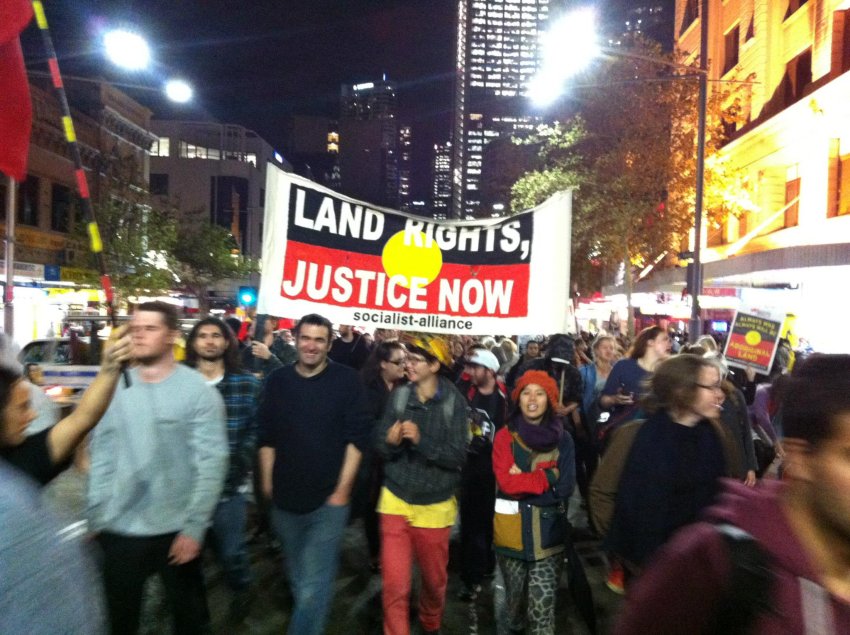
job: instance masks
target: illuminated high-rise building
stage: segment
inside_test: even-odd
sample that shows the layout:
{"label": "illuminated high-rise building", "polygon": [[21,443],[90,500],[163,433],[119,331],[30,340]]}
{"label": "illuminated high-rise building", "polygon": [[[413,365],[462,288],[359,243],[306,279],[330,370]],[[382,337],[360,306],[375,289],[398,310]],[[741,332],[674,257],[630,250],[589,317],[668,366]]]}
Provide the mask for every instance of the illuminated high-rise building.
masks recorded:
{"label": "illuminated high-rise building", "polygon": [[432,166],[431,209],[434,217],[440,219],[448,218],[450,210],[452,191],[452,172],[451,168],[452,154],[452,145],[450,141],[443,144],[435,144],[433,149]]}
{"label": "illuminated high-rise building", "polygon": [[335,190],[340,190],[341,182],[338,160],[339,150],[339,125],[337,120],[328,117],[296,114],[289,117],[284,128],[285,140],[281,150],[286,158],[290,162],[295,173]]}
{"label": "illuminated high-rise building", "polygon": [[617,46],[622,44],[633,36],[638,36],[655,41],[662,45],[663,49],[668,51],[672,49],[674,34],[674,16],[675,4],[674,0],[610,0],[603,14],[599,14],[603,22],[602,28],[607,38],[609,46]]}
{"label": "illuminated high-rise building", "polygon": [[397,192],[398,202],[398,209],[409,212],[411,203],[411,190],[413,137],[411,125],[403,125],[399,127],[398,142],[398,188]]}
{"label": "illuminated high-rise building", "polygon": [[559,0],[459,0],[455,99],[454,148],[452,183],[452,215],[458,218],[489,216],[492,210],[484,209],[480,189],[485,145],[497,137],[530,131],[534,125],[526,97],[529,83],[538,69],[540,58],[540,36],[547,28],[551,8],[560,8]]}
{"label": "illuminated high-rise building", "polygon": [[339,161],[341,180],[341,192],[377,205],[396,207],[399,203],[398,145],[399,131],[397,116],[397,101],[395,83],[384,80],[342,86],[339,126]]}

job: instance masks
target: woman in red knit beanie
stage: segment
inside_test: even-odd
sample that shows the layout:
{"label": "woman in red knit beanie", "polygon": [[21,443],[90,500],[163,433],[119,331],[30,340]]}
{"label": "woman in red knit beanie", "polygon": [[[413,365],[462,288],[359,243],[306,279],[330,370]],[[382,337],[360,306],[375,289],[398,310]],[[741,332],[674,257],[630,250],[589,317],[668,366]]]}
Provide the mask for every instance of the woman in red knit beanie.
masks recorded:
{"label": "woman in red knit beanie", "polygon": [[537,370],[529,370],[522,375],[517,382],[511,394],[511,397],[515,406],[519,406],[519,397],[523,389],[530,384],[537,384],[544,390],[548,399],[548,404],[549,408],[554,409],[559,402],[558,388],[554,380],[545,371]]}
{"label": "woman in red knit beanie", "polygon": [[573,442],[553,410],[559,401],[558,387],[553,379],[543,371],[530,370],[520,377],[512,393],[515,409],[507,425],[498,431],[494,440],[493,467],[498,486],[494,524],[494,544],[499,565],[505,581],[507,607],[510,631],[555,634],[555,592],[560,575],[567,529],[564,505],[575,485],[575,458]]}

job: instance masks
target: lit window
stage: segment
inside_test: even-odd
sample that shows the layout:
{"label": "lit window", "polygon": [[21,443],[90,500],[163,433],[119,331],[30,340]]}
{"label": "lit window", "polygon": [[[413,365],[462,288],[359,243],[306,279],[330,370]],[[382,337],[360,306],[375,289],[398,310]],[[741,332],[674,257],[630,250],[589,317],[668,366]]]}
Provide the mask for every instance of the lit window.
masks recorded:
{"label": "lit window", "polygon": [[170,139],[167,137],[159,137],[152,145],[151,152],[151,156],[168,157],[170,156]]}

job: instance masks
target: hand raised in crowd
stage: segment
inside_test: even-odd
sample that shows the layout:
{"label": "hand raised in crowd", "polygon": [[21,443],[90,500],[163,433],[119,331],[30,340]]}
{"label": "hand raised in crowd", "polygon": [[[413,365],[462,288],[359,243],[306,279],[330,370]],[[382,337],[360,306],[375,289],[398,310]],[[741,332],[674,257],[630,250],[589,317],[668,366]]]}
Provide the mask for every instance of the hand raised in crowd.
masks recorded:
{"label": "hand raised in crowd", "polygon": [[600,398],[600,404],[605,408],[609,408],[616,406],[630,405],[634,404],[633,393],[624,393],[621,387],[616,394],[602,395]]}
{"label": "hand raised in crowd", "polygon": [[622,392],[622,388],[617,394],[613,396],[617,405],[630,405],[634,404],[634,400],[633,393],[629,392],[629,393]]}
{"label": "hand raised in crowd", "polygon": [[185,564],[200,556],[201,544],[194,539],[184,534],[178,534],[175,538],[169,551],[168,558],[169,565],[180,565]]}
{"label": "hand raised in crowd", "polygon": [[397,446],[401,444],[402,438],[402,425],[401,421],[397,420],[388,430],[386,438],[386,442],[388,445]]}
{"label": "hand raised in crowd", "polygon": [[103,349],[101,357],[101,370],[108,373],[112,373],[120,371],[122,364],[128,362],[132,359],[132,343],[130,335],[128,333],[128,325],[123,325],[113,329]]}
{"label": "hand raised in crowd", "polygon": [[410,441],[414,445],[418,445],[421,438],[420,431],[418,425],[409,420],[401,423],[401,428],[402,438]]}
{"label": "hand raised in crowd", "polygon": [[253,356],[257,357],[261,359],[266,360],[270,358],[272,354],[268,346],[262,342],[254,340],[251,345],[252,352]]}

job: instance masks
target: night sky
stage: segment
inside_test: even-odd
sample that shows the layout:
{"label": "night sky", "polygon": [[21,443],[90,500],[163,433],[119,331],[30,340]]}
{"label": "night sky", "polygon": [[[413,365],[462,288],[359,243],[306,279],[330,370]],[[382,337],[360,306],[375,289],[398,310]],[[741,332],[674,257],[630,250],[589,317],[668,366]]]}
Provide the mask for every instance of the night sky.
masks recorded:
{"label": "night sky", "polygon": [[[154,111],[156,118],[209,119],[244,125],[278,148],[284,143],[284,123],[289,113],[337,116],[341,84],[377,80],[384,74],[398,85],[400,121],[414,125],[415,197],[426,197],[428,161],[433,143],[447,140],[452,122],[457,0],[244,0],[146,0],[140,3],[123,0],[45,0],[45,8],[64,75],[99,75],[116,82],[155,86],[167,76],[181,75],[193,84],[196,92],[193,106],[175,109],[151,91],[124,90]],[[106,26],[135,25],[154,47],[154,69],[134,76],[116,72],[100,52],[100,34]],[[34,24],[23,37],[28,68],[46,70],[43,51]]]}
{"label": "night sky", "polygon": [[[456,0],[312,0],[304,2],[273,0],[147,0],[143,2],[93,2],[89,0],[46,0],[45,7],[64,75],[101,75],[113,81],[152,86],[167,75],[183,75],[197,90],[192,107],[171,108],[152,91],[124,90],[153,110],[158,118],[214,119],[251,128],[275,147],[284,144],[284,121],[289,113],[338,115],[340,84],[376,80],[384,74],[398,84],[401,121],[413,124],[420,166],[434,142],[447,139],[451,127],[456,9]],[[116,73],[101,54],[99,33],[106,25],[123,23],[136,24],[154,48],[154,70],[134,75]],[[46,70],[36,28],[32,25],[24,40],[28,68]],[[427,179],[420,179],[417,195],[424,196]]]}

